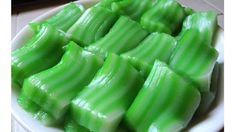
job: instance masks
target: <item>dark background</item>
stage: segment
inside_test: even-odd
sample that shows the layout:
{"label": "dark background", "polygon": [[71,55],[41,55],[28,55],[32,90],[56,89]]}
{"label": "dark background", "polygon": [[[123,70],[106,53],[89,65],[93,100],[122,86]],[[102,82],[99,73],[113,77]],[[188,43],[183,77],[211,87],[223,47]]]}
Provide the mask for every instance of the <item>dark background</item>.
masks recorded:
{"label": "dark background", "polygon": [[60,5],[66,3],[70,2],[71,1],[75,1],[73,0],[12,0],[12,5],[11,3],[12,8],[11,8],[13,13],[19,11],[31,10],[43,7],[44,6]]}

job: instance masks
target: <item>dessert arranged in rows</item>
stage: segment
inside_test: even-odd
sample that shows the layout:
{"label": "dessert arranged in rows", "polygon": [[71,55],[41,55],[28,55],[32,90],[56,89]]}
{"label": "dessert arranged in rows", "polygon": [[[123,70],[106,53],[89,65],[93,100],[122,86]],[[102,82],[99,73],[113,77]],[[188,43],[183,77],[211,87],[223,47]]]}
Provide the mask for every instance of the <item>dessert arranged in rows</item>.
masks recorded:
{"label": "dessert arranged in rows", "polygon": [[218,53],[212,45],[213,37],[217,27],[216,15],[213,11],[203,12],[196,12],[191,9],[182,6],[174,0],[159,0],[155,3],[151,0],[103,0],[85,10],[82,6],[70,3],[55,15],[46,20],[29,24],[34,33],[33,37],[21,47],[12,52],[12,85],[14,89],[20,89],[18,100],[19,105],[26,111],[46,125],[63,125],[65,131],[70,132],[86,131],[103,132],[112,132],[124,127],[130,131],[156,131],[163,132],[180,131],[186,127],[194,116],[204,115],[209,109],[215,97],[217,89],[216,85],[218,73],[217,61]]}

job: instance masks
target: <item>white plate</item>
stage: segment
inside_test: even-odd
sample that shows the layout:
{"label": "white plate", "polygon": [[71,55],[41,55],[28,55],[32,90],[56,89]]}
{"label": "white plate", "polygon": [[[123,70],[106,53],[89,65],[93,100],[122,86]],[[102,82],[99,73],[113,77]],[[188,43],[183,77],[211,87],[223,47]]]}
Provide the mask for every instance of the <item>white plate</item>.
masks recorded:
{"label": "white plate", "polygon": [[[204,117],[196,121],[192,121],[195,123],[191,123],[189,128],[187,128],[187,131],[198,132],[214,132],[219,130],[223,127],[224,121],[224,83],[223,85],[224,77],[223,69],[224,57],[223,47],[224,45],[224,32],[222,29],[218,29],[215,39],[214,43],[216,48],[219,52],[220,54],[218,60],[220,64],[220,71],[219,92],[216,101],[212,110]],[[43,125],[38,121],[32,117],[29,113],[25,112],[18,104],[17,102],[18,92],[12,89],[11,103],[12,111],[11,109],[12,115],[17,121],[20,124],[26,129],[29,131],[36,132],[59,132],[64,131],[58,128],[51,127],[47,127]],[[31,38],[33,33],[32,32],[29,28],[28,26],[25,26],[15,37],[12,41],[12,51],[22,46],[25,42]],[[33,20],[34,21],[40,21],[45,19],[57,13],[64,6],[60,6],[60,7],[54,9]],[[81,4],[85,6],[86,7],[88,7],[96,2],[98,0],[81,0],[76,4]]]}

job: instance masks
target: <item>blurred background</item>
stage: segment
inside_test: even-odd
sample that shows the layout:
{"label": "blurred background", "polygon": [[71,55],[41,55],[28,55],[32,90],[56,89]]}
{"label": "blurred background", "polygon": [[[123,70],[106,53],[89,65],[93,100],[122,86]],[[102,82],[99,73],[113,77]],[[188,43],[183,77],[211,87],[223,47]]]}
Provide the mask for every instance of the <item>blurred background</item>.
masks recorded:
{"label": "blurred background", "polygon": [[[72,0],[12,0],[12,7],[13,11],[21,8],[23,8],[27,7],[25,8],[36,5],[41,4],[48,5],[48,3],[53,3],[51,4],[55,3],[53,4],[58,3],[65,2],[65,3],[70,1]],[[42,6],[44,5],[40,5]]]}
{"label": "blurred background", "polygon": [[[35,18],[52,9],[59,6],[69,2],[74,1],[75,0],[12,0],[12,13],[11,20],[12,18],[11,25],[12,29],[11,30],[12,38],[29,22],[33,20]],[[183,5],[190,7],[197,11],[204,11],[211,10],[215,11],[218,15],[218,24],[223,30],[224,28],[224,0],[176,0]],[[14,117],[12,117],[12,132],[27,132],[22,126],[15,121]]]}

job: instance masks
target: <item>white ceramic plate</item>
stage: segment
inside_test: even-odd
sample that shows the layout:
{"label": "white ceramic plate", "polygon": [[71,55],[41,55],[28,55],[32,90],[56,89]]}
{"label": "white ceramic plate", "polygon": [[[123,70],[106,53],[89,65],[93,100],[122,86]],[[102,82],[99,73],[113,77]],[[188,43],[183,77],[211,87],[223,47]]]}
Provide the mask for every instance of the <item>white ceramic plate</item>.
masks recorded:
{"label": "white ceramic plate", "polygon": [[[219,90],[218,95],[213,107],[211,111],[204,117],[200,119],[194,120],[187,129],[186,131],[197,132],[214,132],[219,130],[223,127],[224,121],[224,83],[223,85],[224,75],[223,71],[224,55],[223,49],[224,41],[224,33],[222,29],[218,29],[214,42],[214,44],[216,48],[219,52],[220,54],[218,58],[218,62],[219,62],[221,67],[220,67]],[[18,91],[16,91],[12,88],[11,104],[12,110],[12,115],[17,121],[20,124],[26,129],[29,131],[36,132],[59,132],[64,131],[58,128],[44,126],[40,122],[33,118],[32,117],[29,113],[25,112],[17,103]],[[31,38],[33,33],[32,32],[29,28],[28,26],[25,26],[15,37],[12,41],[12,51],[22,46],[25,42]],[[64,6],[60,6],[60,7],[54,9],[33,20],[34,21],[40,21],[45,19],[57,13]],[[87,7],[94,4],[97,0],[81,0],[76,4],[81,4]]]}

